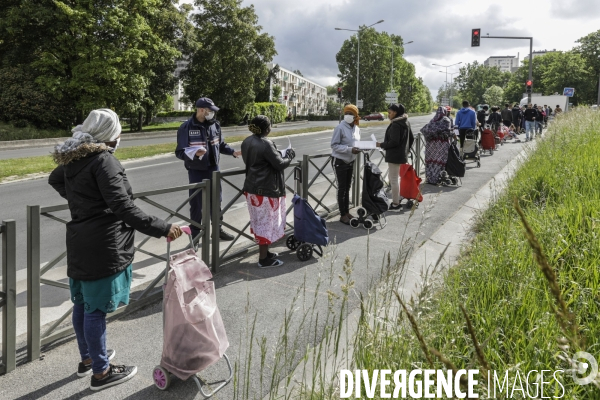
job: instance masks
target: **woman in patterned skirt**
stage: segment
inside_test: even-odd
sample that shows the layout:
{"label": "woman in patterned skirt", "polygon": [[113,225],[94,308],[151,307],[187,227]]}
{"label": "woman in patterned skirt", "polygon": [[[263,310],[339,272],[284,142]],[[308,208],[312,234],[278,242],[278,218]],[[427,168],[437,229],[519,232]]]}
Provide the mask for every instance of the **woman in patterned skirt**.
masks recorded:
{"label": "woman in patterned skirt", "polygon": [[242,155],[246,168],[246,177],[243,188],[250,216],[250,226],[256,242],[259,246],[259,268],[277,267],[283,265],[282,261],[276,258],[279,254],[268,252],[269,245],[281,239],[284,235],[286,220],[286,206],[284,169],[288,167],[295,156],[293,149],[287,150],[283,156],[272,141],[266,138],[272,129],[268,117],[259,114],[250,122],[249,129],[253,134],[244,140],[241,147]]}
{"label": "woman in patterned skirt", "polygon": [[447,116],[447,110],[443,107],[439,107],[433,119],[421,129],[426,142],[425,153],[426,175],[427,183],[432,184],[438,184],[441,172],[445,170],[445,166],[448,158],[448,152],[450,145],[450,139],[453,135],[451,126],[452,122]]}

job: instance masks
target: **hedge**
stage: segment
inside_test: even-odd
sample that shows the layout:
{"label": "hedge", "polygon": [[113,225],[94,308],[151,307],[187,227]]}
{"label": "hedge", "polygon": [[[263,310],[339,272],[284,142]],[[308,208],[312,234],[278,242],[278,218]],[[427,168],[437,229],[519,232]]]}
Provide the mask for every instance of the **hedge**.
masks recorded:
{"label": "hedge", "polygon": [[248,107],[247,111],[249,114],[250,119],[258,115],[265,115],[270,118],[272,124],[284,122],[287,116],[288,111],[287,106],[279,103],[269,102],[264,102],[260,103],[254,103]]}
{"label": "hedge", "polygon": [[187,117],[191,116],[194,112],[195,111],[171,111],[167,112],[160,112],[156,114],[156,117]]}

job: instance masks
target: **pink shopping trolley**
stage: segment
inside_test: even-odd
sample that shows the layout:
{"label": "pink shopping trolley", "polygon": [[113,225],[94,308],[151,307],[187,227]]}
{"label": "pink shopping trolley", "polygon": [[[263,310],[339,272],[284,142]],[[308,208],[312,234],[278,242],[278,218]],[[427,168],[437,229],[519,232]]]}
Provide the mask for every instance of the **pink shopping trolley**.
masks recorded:
{"label": "pink shopping trolley", "polygon": [[[208,280],[212,278],[211,271],[196,253],[193,244],[190,227],[181,227],[190,239],[190,247],[174,255],[170,255],[170,240],[167,238],[167,263],[163,288],[163,350],[160,364],[153,369],[153,379],[156,387],[161,390],[166,390],[170,386],[172,374],[183,381],[192,377],[205,399],[211,397],[229,383],[233,376],[233,369],[225,352],[229,345],[221,316],[217,306],[214,282]],[[208,383],[202,382],[197,374],[222,359],[226,361],[230,373],[226,379]],[[208,393],[203,388],[208,385],[216,387]]]}

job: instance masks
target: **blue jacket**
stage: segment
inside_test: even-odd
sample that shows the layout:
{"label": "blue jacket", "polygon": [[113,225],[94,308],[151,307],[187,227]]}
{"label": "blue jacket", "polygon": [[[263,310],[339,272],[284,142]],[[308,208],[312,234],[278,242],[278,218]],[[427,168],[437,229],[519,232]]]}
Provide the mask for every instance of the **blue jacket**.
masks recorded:
{"label": "blue jacket", "polygon": [[[219,122],[215,120],[211,121],[199,122],[194,115],[182,124],[178,130],[177,135],[177,146],[175,152],[176,157],[184,161],[185,168],[189,170],[215,171],[219,169],[220,153],[233,155],[234,151],[223,139]],[[184,148],[197,145],[203,146],[207,149],[207,153],[201,158],[195,155],[193,161],[185,155]]]}
{"label": "blue jacket", "polygon": [[456,113],[455,124],[459,129],[475,129],[477,125],[476,124],[476,115],[475,111],[469,108],[463,108]]}

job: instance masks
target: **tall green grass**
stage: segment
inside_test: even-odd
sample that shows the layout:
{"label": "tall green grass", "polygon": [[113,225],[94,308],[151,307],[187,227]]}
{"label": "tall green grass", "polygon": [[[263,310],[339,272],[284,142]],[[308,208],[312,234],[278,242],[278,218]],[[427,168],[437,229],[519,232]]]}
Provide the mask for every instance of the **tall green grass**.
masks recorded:
{"label": "tall green grass", "polygon": [[[489,368],[503,374],[510,370],[511,380],[517,370],[525,374],[531,370],[552,369],[571,370],[576,364],[572,356],[577,350],[587,351],[600,360],[600,236],[600,114],[584,110],[576,110],[560,118],[522,165],[494,204],[481,215],[476,225],[476,236],[458,263],[424,291],[393,319],[367,318],[362,320],[355,338],[354,366],[359,369],[405,369],[428,368],[432,362],[436,368]],[[580,386],[575,384],[568,373],[563,373],[564,399],[599,399],[600,391],[595,384]],[[365,306],[372,315],[382,314],[382,307],[397,308],[390,300],[389,287],[385,286],[383,296],[388,302],[369,302]],[[546,387],[545,396],[560,396],[563,390],[556,384]]]}

